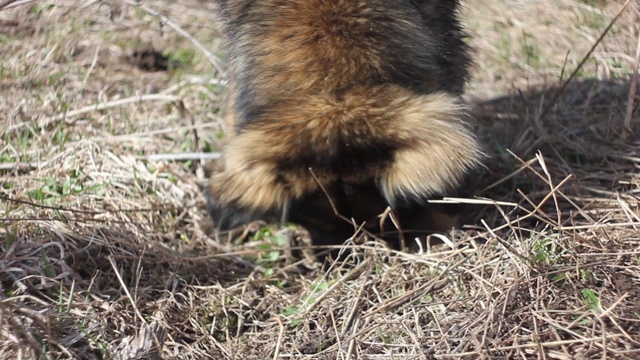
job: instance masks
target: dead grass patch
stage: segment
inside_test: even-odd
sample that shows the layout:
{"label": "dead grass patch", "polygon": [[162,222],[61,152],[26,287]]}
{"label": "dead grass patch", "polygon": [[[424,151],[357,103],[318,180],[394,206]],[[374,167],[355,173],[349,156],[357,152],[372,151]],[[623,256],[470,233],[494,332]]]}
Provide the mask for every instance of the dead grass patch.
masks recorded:
{"label": "dead grass patch", "polygon": [[[463,200],[474,204],[476,222],[446,235],[450,244],[415,254],[393,252],[371,239],[358,246],[346,243],[353,253],[343,263],[313,264],[292,256],[284,244],[299,235],[291,229],[259,228],[251,242],[215,242],[198,225],[207,217],[199,188],[205,170],[197,159],[184,162],[150,161],[149,154],[214,151],[224,130],[216,114],[224,85],[209,57],[159,17],[122,1],[18,1],[0,11],[0,274],[0,358],[167,359],[363,358],[442,359],[514,358],[569,359],[634,359],[640,356],[640,179],[639,98],[634,99],[632,134],[623,128],[638,30],[638,9],[635,3],[622,16],[575,80],[551,104],[561,76],[572,70],[622,4],[616,2],[516,1],[510,6],[482,0],[469,0],[467,12],[479,61],[470,94],[478,119],[478,131],[491,154],[481,199]],[[218,42],[208,3],[192,0],[178,3],[157,1],[146,4],[217,54]],[[147,48],[167,60],[166,68],[137,66],[134,55]]]}

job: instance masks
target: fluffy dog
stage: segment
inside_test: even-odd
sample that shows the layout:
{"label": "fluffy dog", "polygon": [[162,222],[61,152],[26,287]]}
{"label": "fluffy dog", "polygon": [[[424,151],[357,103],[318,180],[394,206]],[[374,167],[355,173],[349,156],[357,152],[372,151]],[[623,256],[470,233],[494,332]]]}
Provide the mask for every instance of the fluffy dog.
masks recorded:
{"label": "fluffy dog", "polygon": [[334,215],[334,210],[344,217],[368,224],[365,229],[389,239],[398,237],[385,231],[395,227],[376,218],[390,206],[405,236],[445,230],[456,224],[453,212],[428,202],[446,195],[464,195],[465,182],[480,164],[482,153],[468,121],[460,96],[468,74],[469,55],[457,17],[458,0],[217,0],[230,63],[230,85],[225,115],[230,134],[224,151],[223,170],[212,177],[205,191],[210,212],[218,229],[230,229],[257,219],[271,221],[283,219],[306,227],[316,244],[338,244],[354,234],[354,226]]}

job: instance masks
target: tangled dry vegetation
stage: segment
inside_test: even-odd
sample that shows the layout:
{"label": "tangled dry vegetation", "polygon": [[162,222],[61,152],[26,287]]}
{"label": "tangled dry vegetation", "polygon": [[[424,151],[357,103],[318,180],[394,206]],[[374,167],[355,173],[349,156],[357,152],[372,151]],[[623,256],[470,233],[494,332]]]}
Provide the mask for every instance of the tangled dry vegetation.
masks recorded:
{"label": "tangled dry vegetation", "polygon": [[42,1],[0,1],[0,228],[0,359],[266,359],[270,358],[331,359],[640,359],[640,93],[632,84],[640,21],[639,6],[631,0],[601,42],[597,40],[624,4],[616,1],[517,1],[469,0],[465,14],[479,59],[469,97],[478,118],[478,130],[491,156],[480,199],[466,200],[474,210],[468,225],[447,235],[445,245],[414,254],[393,252],[360,234],[351,256],[344,263],[315,264],[285,247],[299,236],[295,229],[262,227],[247,241],[214,241],[200,225],[206,218],[199,186],[204,170],[201,160],[169,161],[156,154],[215,151],[223,130],[216,114],[224,84],[217,58],[219,46],[209,2],[153,0],[137,8],[132,0]]}

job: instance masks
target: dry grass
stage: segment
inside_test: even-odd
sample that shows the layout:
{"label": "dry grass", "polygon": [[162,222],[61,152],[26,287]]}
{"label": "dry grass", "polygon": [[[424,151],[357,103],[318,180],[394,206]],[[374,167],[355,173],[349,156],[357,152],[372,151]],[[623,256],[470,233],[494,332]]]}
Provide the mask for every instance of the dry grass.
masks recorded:
{"label": "dry grass", "polygon": [[[476,359],[480,358],[571,359],[638,359],[640,355],[640,98],[633,99],[631,132],[623,130],[640,22],[639,5],[631,3],[568,86],[559,92],[561,82],[573,71],[623,4],[615,1],[512,1],[509,6],[493,1],[469,0],[466,13],[479,60],[469,94],[478,115],[479,131],[491,156],[482,199],[470,200],[476,213],[471,225],[447,235],[449,245],[426,250],[421,254],[395,253],[371,239],[356,247],[346,262],[324,265],[291,256],[284,244],[298,236],[294,229],[261,228],[250,242],[210,240],[199,225],[206,217],[199,188],[205,172],[200,161],[170,162],[148,160],[149,154],[214,151],[223,130],[216,114],[224,82],[215,69],[215,59],[193,43],[196,39],[215,55],[219,46],[208,3],[191,0],[176,3],[156,0],[140,10],[124,1],[14,1],[0,13],[0,358],[161,359],[253,359],[286,358],[333,359]],[[148,13],[151,8],[173,21],[168,25]],[[168,55],[168,60],[149,56],[152,48]],[[168,66],[166,71],[144,71],[135,64],[147,69]]]}

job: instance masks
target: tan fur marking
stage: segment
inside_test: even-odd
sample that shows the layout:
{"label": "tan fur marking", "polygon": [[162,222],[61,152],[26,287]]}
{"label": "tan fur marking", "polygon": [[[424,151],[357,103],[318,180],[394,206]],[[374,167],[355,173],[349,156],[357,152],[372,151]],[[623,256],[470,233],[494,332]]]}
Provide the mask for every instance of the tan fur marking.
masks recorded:
{"label": "tan fur marking", "polygon": [[[212,178],[212,185],[224,191],[213,191],[220,196],[219,200],[223,203],[237,202],[241,206],[262,210],[281,209],[291,199],[302,195],[317,188],[317,183],[309,173],[305,172],[303,178],[297,178],[291,174],[282,174],[283,179],[277,179],[278,170],[275,163],[280,155],[286,154],[283,150],[287,145],[282,143],[281,134],[274,134],[270,135],[260,131],[246,131],[235,137],[233,141],[226,146],[224,156],[225,170]],[[289,180],[285,184],[282,180]]]}
{"label": "tan fur marking", "polygon": [[365,4],[342,0],[289,0],[289,6],[281,6],[277,9],[278,14],[271,26],[277,31],[267,31],[256,34],[255,41],[256,46],[264,50],[254,59],[257,68],[261,69],[261,79],[258,83],[262,89],[274,93],[280,93],[284,88],[288,92],[317,92],[320,86],[327,88],[339,87],[353,83],[355,79],[369,78],[371,74],[381,72],[380,55],[372,49],[354,46],[354,39],[365,39],[370,29],[371,16],[376,14]]}
{"label": "tan fur marking", "polygon": [[453,97],[443,94],[435,94],[415,98],[407,101],[407,105],[401,113],[397,136],[407,141],[408,147],[397,152],[392,165],[384,172],[379,180],[385,198],[394,206],[400,198],[412,198],[445,193],[459,185],[467,171],[477,165],[482,157],[480,148],[470,129],[462,120],[465,115],[463,106]]}
{"label": "tan fur marking", "polygon": [[219,201],[223,203],[230,203],[235,202],[241,206],[260,210],[281,209],[286,202],[287,198],[287,192],[285,188],[277,183],[272,175],[275,173],[273,169],[263,164],[256,164],[241,171],[234,169],[235,171],[224,170],[224,172],[214,175],[210,183],[213,192],[219,195]]}
{"label": "tan fur marking", "polygon": [[[478,163],[482,155],[470,128],[464,122],[464,108],[455,97],[444,94],[417,96],[405,90],[395,89],[396,97],[390,97],[388,92],[383,92],[379,98],[365,98],[358,96],[349,96],[341,103],[335,103],[330,98],[312,97],[299,109],[287,104],[281,116],[274,116],[279,120],[264,125],[259,129],[247,130],[236,136],[225,150],[225,175],[229,184],[224,186],[223,201],[237,201],[242,205],[263,209],[282,206],[287,199],[295,198],[318,189],[317,180],[305,169],[298,169],[294,172],[280,173],[281,179],[276,179],[277,170],[276,164],[288,156],[295,156],[295,144],[300,138],[309,140],[304,144],[318,148],[330,143],[342,127],[348,127],[350,131],[362,127],[362,138],[400,140],[408,146],[396,152],[393,164],[379,175],[378,181],[387,200],[393,205],[403,198],[425,198],[431,195],[444,193],[458,186],[467,171]],[[330,183],[335,175],[318,173],[321,183]],[[268,131],[270,126],[284,126],[288,131]],[[387,103],[384,107],[372,106],[381,103]],[[362,173],[365,177],[375,175]]]}

